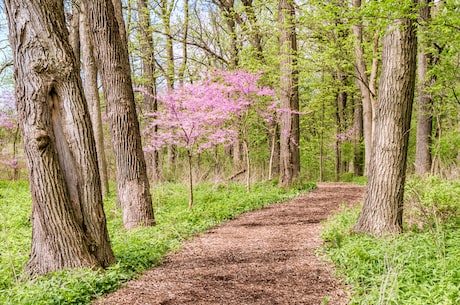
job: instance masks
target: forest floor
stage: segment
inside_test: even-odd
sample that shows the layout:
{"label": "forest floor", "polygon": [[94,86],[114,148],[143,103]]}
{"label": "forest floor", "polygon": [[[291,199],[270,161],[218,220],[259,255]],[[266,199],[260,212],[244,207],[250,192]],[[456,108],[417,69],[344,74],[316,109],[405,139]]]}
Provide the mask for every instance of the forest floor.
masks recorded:
{"label": "forest floor", "polygon": [[272,205],[264,209],[244,214],[186,242],[182,249],[168,256],[162,265],[146,272],[137,279],[129,282],[117,291],[98,300],[93,304],[118,304],[143,305],[152,304],[175,305],[190,304],[198,305],[263,304],[347,304],[347,293],[345,288],[335,276],[331,265],[317,254],[317,249],[323,245],[320,235],[322,229],[321,222],[325,220],[343,205],[349,206],[361,202],[364,190],[363,186],[341,183],[319,183],[317,189],[292,200]]}

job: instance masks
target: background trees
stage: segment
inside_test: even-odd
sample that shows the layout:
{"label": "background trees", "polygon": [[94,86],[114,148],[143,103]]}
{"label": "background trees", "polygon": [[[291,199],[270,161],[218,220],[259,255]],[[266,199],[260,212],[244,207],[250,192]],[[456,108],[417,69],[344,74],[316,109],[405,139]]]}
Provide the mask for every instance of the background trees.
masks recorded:
{"label": "background trees", "polygon": [[[416,10],[395,10],[395,1],[387,0],[382,2],[238,0],[191,1],[141,0],[135,1],[83,1],[78,5],[60,1],[53,1],[70,15],[59,18],[71,29],[77,28],[63,17],[77,16],[81,9],[79,31],[72,30],[72,37],[79,33],[81,47],[74,46],[75,57],[81,59],[81,68],[75,60],[75,69],[82,69],[84,89],[97,145],[96,149],[100,174],[104,172],[104,152],[107,156],[107,179],[101,174],[103,186],[108,190],[107,181],[114,178],[117,183],[117,194],[125,216],[125,227],[154,224],[149,192],[150,182],[188,181],[191,168],[196,181],[225,181],[229,179],[250,182],[269,179],[287,186],[299,180],[350,180],[355,176],[368,175],[371,184],[384,185],[375,175],[383,175],[377,165],[371,170],[372,158],[377,155],[377,146],[385,148],[388,144],[374,143],[374,137],[381,137],[385,123],[378,111],[388,111],[380,101],[386,101],[386,86],[391,84],[381,69],[395,64],[396,56],[389,62],[382,62],[383,36],[387,29],[390,12],[398,17],[417,19],[418,52],[419,56],[415,113],[411,120],[410,134],[405,132],[395,150],[404,150],[408,134],[407,172],[402,166],[396,183],[399,188],[406,173],[439,174],[445,177],[458,177],[460,137],[458,56],[460,51],[458,4],[453,0],[439,2],[421,1]],[[233,113],[233,120],[227,123],[237,132],[231,146],[216,143],[209,149],[196,153],[192,164],[187,146],[143,150],[149,145],[149,139],[141,140],[140,135],[148,135],[151,139],[160,135],[159,125],[151,126],[150,113],[165,114],[166,104],[158,102],[158,96],[174,95],[175,89],[191,87],[204,81],[206,73],[217,68],[228,71],[244,70],[259,77],[256,85],[270,88],[281,103],[281,111],[271,108],[267,98],[257,96],[255,104],[246,101],[245,110]],[[18,176],[24,170],[23,149],[18,149],[15,129],[4,124],[1,128],[3,160],[2,178]],[[9,95],[3,89],[0,109],[3,117],[11,116]],[[8,61],[0,64],[2,85],[11,85]],[[241,97],[240,92],[230,91],[220,99],[229,101]],[[77,133],[90,135],[87,119]],[[199,98],[210,100],[216,97],[203,90]],[[132,86],[143,88],[148,94],[133,93]],[[60,36],[69,41],[67,30],[61,29]],[[390,118],[406,120],[408,116],[398,117],[395,111]],[[410,102],[410,93],[405,91],[405,105]],[[99,91],[97,72],[105,94]],[[212,125],[208,118],[195,120]],[[395,153],[394,157],[403,161],[403,156]],[[401,79],[390,86],[401,86]],[[271,116],[267,122],[261,112]],[[408,128],[406,121],[400,125]],[[383,193],[397,192],[389,189]]]}

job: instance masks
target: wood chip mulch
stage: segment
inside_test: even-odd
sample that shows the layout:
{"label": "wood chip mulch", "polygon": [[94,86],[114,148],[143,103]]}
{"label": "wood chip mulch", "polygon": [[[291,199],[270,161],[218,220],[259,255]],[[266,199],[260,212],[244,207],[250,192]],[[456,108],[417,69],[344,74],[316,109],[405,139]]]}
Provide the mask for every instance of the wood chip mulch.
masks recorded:
{"label": "wood chip mulch", "polygon": [[185,304],[204,305],[219,304],[226,305],[265,304],[347,304],[347,293],[345,287],[335,275],[332,266],[317,254],[316,250],[323,245],[319,235],[322,228],[320,222],[331,216],[342,205],[352,205],[363,200],[364,187],[342,183],[322,183],[312,192],[289,201],[272,205],[264,209],[244,214],[186,242],[181,250],[168,256],[162,266],[151,269],[135,280],[129,282],[117,291],[95,301],[93,305],[120,305],[124,304],[135,305],[181,305]]}

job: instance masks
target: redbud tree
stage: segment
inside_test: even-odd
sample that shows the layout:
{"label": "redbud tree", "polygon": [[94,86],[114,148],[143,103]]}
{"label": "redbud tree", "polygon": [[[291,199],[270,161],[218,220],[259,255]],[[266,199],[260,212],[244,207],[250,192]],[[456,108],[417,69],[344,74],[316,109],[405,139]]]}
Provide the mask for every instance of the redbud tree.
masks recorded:
{"label": "redbud tree", "polygon": [[[150,122],[144,131],[146,142],[145,151],[158,150],[169,145],[173,145],[184,148],[187,153],[189,177],[189,206],[193,206],[193,186],[192,163],[194,154],[209,150],[219,145],[231,145],[241,136],[245,148],[247,164],[247,172],[250,173],[249,148],[247,136],[248,120],[251,114],[261,116],[266,120],[272,120],[272,113],[277,104],[273,102],[274,91],[266,87],[262,87],[257,84],[261,74],[256,74],[241,70],[230,72],[218,70],[206,73],[202,79],[191,84],[184,85],[173,90],[159,95],[158,99],[160,107],[158,111],[148,114]],[[259,107],[260,101],[271,101],[267,107]],[[139,90],[144,94],[149,94],[140,88]],[[249,174],[246,181],[249,183]]]}

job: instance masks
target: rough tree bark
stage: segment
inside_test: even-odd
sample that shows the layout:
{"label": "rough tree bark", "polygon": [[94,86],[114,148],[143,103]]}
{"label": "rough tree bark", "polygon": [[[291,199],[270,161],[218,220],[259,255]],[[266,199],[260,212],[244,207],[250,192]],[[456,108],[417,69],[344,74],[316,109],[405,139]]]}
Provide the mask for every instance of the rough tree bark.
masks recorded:
{"label": "rough tree bark", "polygon": [[119,26],[118,29],[122,43],[126,45],[128,44],[128,40],[124,22],[123,15],[122,1],[120,0],[112,0],[112,2],[114,9],[114,15]]}
{"label": "rough tree bark", "polygon": [[105,151],[100,99],[98,85],[98,75],[97,68],[94,56],[94,48],[90,36],[88,23],[84,6],[81,2],[80,7],[81,11],[79,28],[80,35],[83,72],[83,85],[91,119],[93,130],[95,136],[97,155],[103,195],[108,195],[110,191],[109,188],[109,181],[107,167],[107,161]]}
{"label": "rough tree bark", "polygon": [[298,81],[297,60],[297,48],[294,1],[290,0],[280,0],[278,8],[278,20],[280,27],[280,37],[279,41],[280,53],[280,106],[284,110],[281,115],[280,144],[280,184],[286,186],[290,184],[294,178],[298,177],[300,172],[299,125],[299,102]]}
{"label": "rough tree bark", "polygon": [[368,177],[367,190],[363,207],[354,231],[379,236],[387,234],[398,233],[402,232],[403,197],[406,172],[408,142],[415,83],[416,51],[417,41],[412,20],[405,17],[394,21],[388,28],[384,38],[382,59],[383,67],[380,84],[377,104],[373,137],[373,156]]}
{"label": "rough tree bark", "polygon": [[122,209],[123,221],[125,228],[132,228],[142,225],[148,226],[154,224],[153,210],[144,156],[141,141],[139,124],[137,116],[131,78],[127,47],[120,37],[119,26],[114,15],[114,8],[111,0],[83,0],[87,11],[88,21],[93,44],[98,46],[95,55],[96,61],[101,77],[104,93],[106,99],[108,116],[112,134],[116,168],[117,196]]}
{"label": "rough tree bark", "polygon": [[69,33],[66,28],[63,3],[55,0],[42,1],[6,0],[5,4],[10,32],[10,40],[14,56],[17,107],[27,164],[29,169],[29,179],[32,197],[32,245],[30,258],[24,272],[32,275],[43,274],[60,269],[79,267],[105,267],[114,262],[115,259],[110,246],[103,206],[94,139],[81,83],[80,75],[69,40]]}

